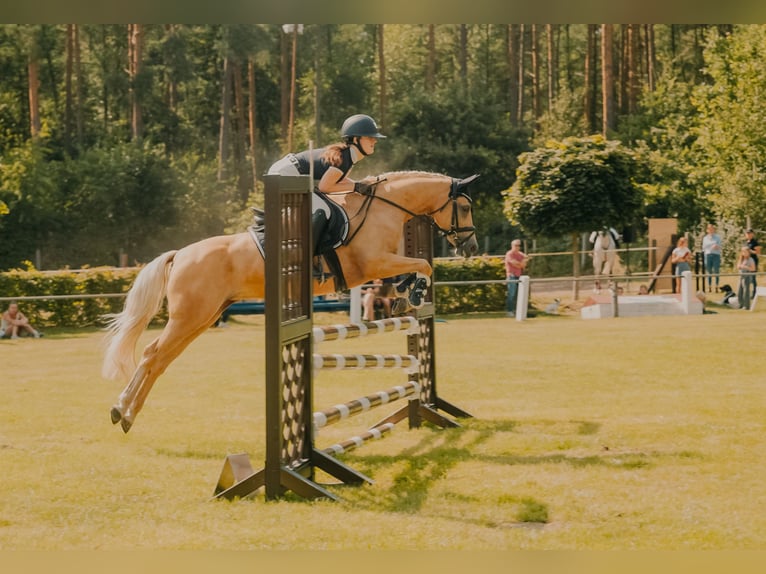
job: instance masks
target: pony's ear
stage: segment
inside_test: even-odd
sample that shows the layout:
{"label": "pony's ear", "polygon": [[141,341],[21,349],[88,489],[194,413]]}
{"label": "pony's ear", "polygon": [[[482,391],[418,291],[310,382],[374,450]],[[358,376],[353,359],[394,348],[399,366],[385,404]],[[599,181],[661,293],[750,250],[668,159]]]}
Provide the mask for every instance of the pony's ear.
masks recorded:
{"label": "pony's ear", "polygon": [[471,183],[477,179],[479,178],[480,174],[475,174],[471,176],[463,179],[458,182],[458,187],[461,188],[466,187]]}

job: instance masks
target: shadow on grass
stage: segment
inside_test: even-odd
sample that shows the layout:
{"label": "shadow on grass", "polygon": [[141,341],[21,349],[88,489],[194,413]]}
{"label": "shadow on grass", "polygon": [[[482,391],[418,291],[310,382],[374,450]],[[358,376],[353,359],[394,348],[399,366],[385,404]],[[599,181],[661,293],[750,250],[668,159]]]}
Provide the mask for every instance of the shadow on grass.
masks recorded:
{"label": "shadow on grass", "polygon": [[[617,453],[603,446],[603,452],[582,456],[565,453],[545,453],[537,455],[517,455],[509,453],[477,454],[478,447],[501,433],[516,433],[522,424],[516,421],[463,419],[459,428],[445,430],[426,428],[412,431],[413,435],[419,437],[418,443],[396,455],[365,455],[361,450],[350,453],[343,458],[344,463],[374,478],[377,473],[393,467],[397,470],[393,477],[393,484],[383,493],[378,485],[368,488],[336,490],[339,496],[364,509],[412,514],[419,511],[427,501],[433,487],[461,463],[470,461],[508,467],[522,465],[566,465],[572,467],[597,467],[625,470],[652,468],[662,457],[697,458],[701,456],[690,452],[676,453],[637,452]],[[521,523],[545,523],[548,519],[547,505],[543,502],[526,497],[503,494],[495,503],[515,505],[516,527]],[[570,421],[569,435],[595,435],[601,425],[587,421]],[[545,426],[561,425],[560,421],[540,421],[531,423],[527,421],[523,425]],[[454,494],[467,500],[452,500],[456,503],[471,503],[471,497]],[[475,520],[461,514],[460,518],[449,516],[470,523]],[[482,519],[474,521],[486,524]]]}

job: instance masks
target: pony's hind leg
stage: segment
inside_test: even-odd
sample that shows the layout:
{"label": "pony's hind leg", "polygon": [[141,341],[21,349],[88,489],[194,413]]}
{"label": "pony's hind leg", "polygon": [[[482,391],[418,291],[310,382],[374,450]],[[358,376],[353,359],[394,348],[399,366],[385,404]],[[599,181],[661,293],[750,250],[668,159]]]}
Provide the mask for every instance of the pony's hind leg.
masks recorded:
{"label": "pony's hind leg", "polygon": [[209,328],[211,319],[206,315],[195,315],[192,319],[180,320],[171,318],[159,337],[146,347],[141,360],[129,384],[120,396],[119,403],[112,408],[111,417],[113,423],[120,422],[124,432],[128,432],[133,424],[156,380],[193,340]]}
{"label": "pony's hind leg", "polygon": [[137,413],[134,407],[136,398],[140,390],[146,383],[146,381],[151,372],[148,365],[155,354],[159,338],[157,338],[144,349],[143,355],[128,384],[119,396],[117,402],[112,408],[110,412],[110,417],[113,424],[120,422],[124,432],[128,432]]}
{"label": "pony's hind leg", "polygon": [[110,417],[113,424],[120,422],[123,418],[126,412],[127,406],[132,400],[132,396],[136,393],[139,386],[144,377],[145,370],[142,362],[136,369],[128,384],[119,397],[117,402],[112,408],[110,412]]}

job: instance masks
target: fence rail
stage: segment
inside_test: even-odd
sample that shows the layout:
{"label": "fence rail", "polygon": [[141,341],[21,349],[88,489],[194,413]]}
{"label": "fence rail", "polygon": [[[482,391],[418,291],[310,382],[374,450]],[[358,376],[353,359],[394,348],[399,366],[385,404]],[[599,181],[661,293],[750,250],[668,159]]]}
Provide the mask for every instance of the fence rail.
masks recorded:
{"label": "fence rail", "polygon": [[[618,282],[635,282],[649,280],[655,277],[652,273],[636,273],[629,275],[598,276],[592,275],[551,277],[547,278],[530,278],[530,285],[552,283],[592,282],[598,279]],[[73,294],[0,297],[0,302],[47,300],[80,300],[102,298],[114,298],[125,297],[128,293],[107,293],[103,294]],[[434,281],[434,287],[446,286],[457,287],[462,286],[469,287],[474,285],[507,284],[507,279],[492,279],[488,280]],[[717,275],[722,279],[727,278],[739,279],[739,273],[721,273]],[[708,274],[692,274],[692,278],[697,279],[707,278]],[[766,272],[758,272],[749,274],[757,277],[765,276]],[[661,275],[656,278],[673,279],[673,275]],[[361,287],[373,287],[376,285],[370,284]]]}

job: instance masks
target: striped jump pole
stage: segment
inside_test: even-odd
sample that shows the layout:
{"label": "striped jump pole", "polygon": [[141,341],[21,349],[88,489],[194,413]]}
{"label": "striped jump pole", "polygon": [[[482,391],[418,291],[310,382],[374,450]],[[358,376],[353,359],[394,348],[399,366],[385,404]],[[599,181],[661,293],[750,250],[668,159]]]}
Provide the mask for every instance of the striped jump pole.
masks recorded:
{"label": "striped jump pole", "polygon": [[334,444],[324,449],[323,452],[329,455],[336,455],[345,453],[355,449],[361,446],[366,442],[370,440],[383,438],[383,436],[395,428],[395,423],[385,423],[372,428],[360,434],[350,438],[342,442]]}
{"label": "striped jump pole", "polygon": [[313,354],[313,367],[316,369],[335,370],[354,369],[390,369],[403,368],[409,373],[417,373],[419,365],[419,360],[413,355],[379,354],[356,354],[352,355],[332,354]]}
{"label": "striped jump pole", "polygon": [[409,381],[402,385],[399,385],[388,390],[370,394],[364,397],[343,403],[327,409],[313,413],[313,420],[314,428],[318,429],[369,410],[375,407],[410,396],[415,395],[419,392],[420,388],[419,384],[414,381]]}
{"label": "striped jump pole", "polygon": [[419,326],[418,320],[414,317],[408,316],[376,320],[368,322],[343,325],[322,326],[313,328],[313,339],[316,344],[325,341],[342,340],[360,337],[375,334],[398,331],[407,331],[411,333],[415,333]]}

